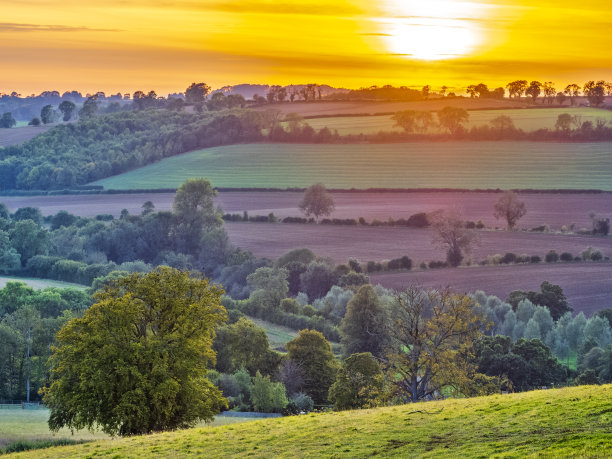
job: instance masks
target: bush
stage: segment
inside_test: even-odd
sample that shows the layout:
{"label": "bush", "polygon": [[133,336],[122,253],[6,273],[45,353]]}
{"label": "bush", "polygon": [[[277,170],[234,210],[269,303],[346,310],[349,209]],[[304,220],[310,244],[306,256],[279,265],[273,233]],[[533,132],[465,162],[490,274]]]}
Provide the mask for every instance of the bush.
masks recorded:
{"label": "bush", "polygon": [[548,232],[549,230],[549,229],[548,225],[543,225],[535,227],[534,227],[529,230],[532,232]]}
{"label": "bush", "polygon": [[529,260],[530,263],[540,263],[541,261],[541,257],[534,255],[535,256],[531,256]]}
{"label": "bush", "polygon": [[500,263],[505,264],[509,264],[516,263],[517,259],[517,256],[513,253],[508,252],[500,259]]}
{"label": "bush", "polygon": [[603,255],[602,254],[598,249],[591,254],[591,260],[594,261],[600,261],[603,259]]}
{"label": "bush", "polygon": [[387,265],[387,266],[389,270],[402,269],[410,270],[412,267],[412,260],[407,256],[403,256],[403,257],[395,259],[390,260]]}
{"label": "bush", "polygon": [[560,260],[566,262],[570,262],[574,260],[574,258],[572,254],[567,252],[563,252],[560,256]]}
{"label": "bush", "polygon": [[409,217],[408,222],[407,220],[406,226],[417,228],[421,228],[428,227],[430,224],[428,220],[427,215],[424,213],[418,213]]}
{"label": "bush", "polygon": [[300,392],[293,396],[291,400],[296,406],[300,412],[311,412],[314,408],[314,402],[311,397],[304,393]]}
{"label": "bush", "polygon": [[382,271],[382,264],[377,262],[372,261],[368,261],[366,267],[366,272],[371,273],[375,272]]}
{"label": "bush", "polygon": [[300,306],[296,299],[290,298],[286,298],[282,300],[281,301],[280,306],[281,310],[287,313],[298,314],[300,310]]}
{"label": "bush", "polygon": [[559,255],[554,250],[550,250],[545,256],[545,260],[547,263],[551,263],[558,262],[559,260]]}
{"label": "bush", "polygon": [[432,269],[437,269],[444,268],[448,267],[448,263],[443,261],[430,261],[428,265],[429,268]]}

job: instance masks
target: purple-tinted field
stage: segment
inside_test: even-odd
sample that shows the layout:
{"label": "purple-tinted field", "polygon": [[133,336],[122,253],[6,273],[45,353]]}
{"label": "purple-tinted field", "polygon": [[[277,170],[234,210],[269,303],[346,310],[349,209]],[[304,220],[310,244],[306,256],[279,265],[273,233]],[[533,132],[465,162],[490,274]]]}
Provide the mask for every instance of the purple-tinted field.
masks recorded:
{"label": "purple-tinted field", "polygon": [[[452,193],[430,192],[408,193],[334,193],[336,209],[332,216],[336,218],[358,218],[386,220],[391,216],[395,219],[408,217],[416,212],[429,212],[439,209],[457,208],[466,219],[475,221],[481,220],[488,226],[504,225],[493,217],[493,205],[501,194],[464,192]],[[143,202],[151,200],[158,210],[170,210],[174,194],[169,193],[149,194],[44,196],[28,197],[0,197],[0,202],[4,202],[11,211],[27,206],[39,207],[45,216],[63,210],[82,216],[94,216],[98,214],[107,213],[117,216],[124,207],[131,213],[140,213]],[[543,194],[523,194],[519,197],[525,201],[528,212],[518,224],[521,229],[546,224],[555,229],[575,223],[577,229],[590,226],[589,212],[593,211],[600,215],[612,216],[612,194]],[[246,210],[251,215],[266,215],[272,212],[281,217],[301,215],[297,208],[303,193],[289,192],[221,192],[216,201],[227,213],[241,213]]]}
{"label": "purple-tinted field", "polygon": [[[445,251],[431,244],[433,232],[428,229],[416,229],[393,227],[356,227],[320,225],[245,223],[226,223],[226,229],[232,242],[238,246],[251,251],[256,255],[262,257],[276,258],[292,249],[306,247],[314,251],[317,255],[329,257],[338,262],[346,262],[351,256],[362,261],[393,259],[407,254],[415,262],[445,259]],[[498,231],[482,231],[480,245],[475,247],[472,254],[473,260],[481,260],[490,255],[512,252],[518,254],[538,255],[542,257],[550,250],[555,250],[559,253],[569,252],[576,256],[589,246],[599,249],[607,256],[612,256],[612,237],[606,237]]]}
{"label": "purple-tinted field", "polygon": [[401,289],[412,284],[434,287],[450,287],[454,290],[462,292],[472,292],[476,290],[483,290],[488,294],[505,299],[512,290],[539,290],[540,284],[546,280],[555,284],[561,285],[570,303],[576,312],[582,311],[588,315],[602,309],[612,307],[612,263],[580,263],[580,264],[526,265],[463,268],[384,274],[371,276],[371,281],[390,288]]}
{"label": "purple-tinted field", "polygon": [[31,139],[32,138],[49,130],[54,125],[48,125],[44,126],[26,126],[8,129],[0,129],[0,147],[19,144]]}

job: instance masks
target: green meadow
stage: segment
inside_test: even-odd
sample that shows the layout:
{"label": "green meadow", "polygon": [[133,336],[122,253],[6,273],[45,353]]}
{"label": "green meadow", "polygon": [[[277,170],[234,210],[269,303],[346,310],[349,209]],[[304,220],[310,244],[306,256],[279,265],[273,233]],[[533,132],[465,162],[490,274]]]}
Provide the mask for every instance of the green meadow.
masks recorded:
{"label": "green meadow", "polygon": [[0,288],[4,288],[7,282],[21,282],[25,283],[31,287],[37,289],[43,289],[48,287],[67,288],[75,288],[81,290],[86,288],[86,286],[79,284],[65,282],[53,280],[34,278],[0,276]]}
{"label": "green meadow", "polygon": [[[602,119],[608,122],[612,122],[612,111],[608,110],[583,107],[565,107],[560,108],[515,109],[493,110],[475,110],[469,111],[469,120],[466,126],[467,128],[489,124],[492,119],[501,116],[508,116],[514,121],[514,126],[527,132],[542,129],[554,129],[557,118],[561,113],[568,113],[584,122],[589,120],[595,124],[598,119]],[[360,116],[350,117],[346,116],[306,119],[308,124],[317,130],[327,127],[332,131],[337,130],[340,135],[376,134],[381,131],[393,131],[402,132],[401,128],[395,126],[395,122],[391,119],[391,115],[383,115],[379,116]]]}
{"label": "green meadow", "polygon": [[367,410],[315,414],[255,421],[248,423],[210,428],[197,428],[161,434],[95,442],[28,452],[7,457],[36,458],[128,457],[132,458],[171,457],[175,458],[192,457],[222,458],[229,457],[298,457],[363,457],[375,455],[383,457],[493,457],[502,458],[537,457],[610,457],[612,453],[612,385],[602,386],[585,386],[465,399],[454,399]]}
{"label": "green meadow", "polygon": [[204,149],[168,158],[151,165],[92,183],[115,190],[177,188],[188,178],[205,177],[218,187],[245,188],[281,188],[304,187],[321,181],[329,188],[347,189],[388,188],[535,189],[591,189],[612,190],[612,152],[610,143],[578,143],[501,141],[497,142],[421,142],[382,144],[246,144]]}

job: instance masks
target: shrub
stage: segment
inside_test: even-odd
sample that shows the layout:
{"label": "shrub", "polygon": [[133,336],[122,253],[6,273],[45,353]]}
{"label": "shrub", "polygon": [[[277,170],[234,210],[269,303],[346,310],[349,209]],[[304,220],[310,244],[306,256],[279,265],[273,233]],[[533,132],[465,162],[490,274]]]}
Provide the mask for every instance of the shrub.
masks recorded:
{"label": "shrub", "polygon": [[303,315],[307,316],[308,317],[313,317],[316,313],[317,312],[315,308],[314,307],[310,305],[307,305],[303,307]]}
{"label": "shrub", "polygon": [[574,260],[574,258],[572,254],[567,252],[563,252],[560,256],[560,260],[566,262],[570,262]]}
{"label": "shrub", "polygon": [[410,270],[412,267],[412,261],[409,257],[405,256],[403,256],[403,257],[395,259],[390,260],[388,263],[388,269],[392,270],[399,269],[403,269]]}
{"label": "shrub", "polygon": [[428,265],[429,268],[432,269],[436,269],[448,267],[448,263],[443,261],[430,261]]}
{"label": "shrub", "polygon": [[554,250],[550,250],[545,256],[545,261],[548,263],[553,263],[558,261],[559,259],[559,255]]}
{"label": "shrub", "polygon": [[517,259],[517,257],[514,253],[508,252],[500,259],[500,263],[507,264],[509,264],[516,263]]}
{"label": "shrub", "polygon": [[600,261],[603,259],[603,255],[602,254],[598,249],[591,254],[591,260],[594,261]]}
{"label": "shrub", "polygon": [[548,232],[549,230],[549,229],[548,225],[539,225],[541,226],[534,227],[529,230],[532,232]]}
{"label": "shrub", "polygon": [[314,402],[311,397],[304,393],[301,392],[294,395],[291,400],[296,406],[300,412],[311,412],[314,408]]}
{"label": "shrub", "polygon": [[300,306],[296,299],[290,298],[286,298],[282,300],[281,301],[280,306],[281,310],[287,313],[298,314],[300,310]]}
{"label": "shrub", "polygon": [[429,222],[426,214],[424,213],[418,213],[409,217],[408,222],[407,220],[406,226],[418,228],[423,228],[429,226]]}
{"label": "shrub", "polygon": [[366,272],[370,273],[375,272],[381,271],[382,269],[382,264],[377,262],[372,261],[368,261],[366,267]]}
{"label": "shrub", "polygon": [[529,260],[530,263],[540,263],[541,261],[541,257],[534,255],[535,256],[531,256]]}

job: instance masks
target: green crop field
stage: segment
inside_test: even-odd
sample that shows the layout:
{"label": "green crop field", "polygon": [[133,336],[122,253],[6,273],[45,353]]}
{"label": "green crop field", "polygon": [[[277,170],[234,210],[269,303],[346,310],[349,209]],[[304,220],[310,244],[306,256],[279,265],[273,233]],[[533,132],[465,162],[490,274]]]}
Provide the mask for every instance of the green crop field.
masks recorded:
{"label": "green crop field", "polygon": [[421,142],[386,144],[246,144],[205,149],[168,158],[151,165],[92,183],[108,189],[138,189],[177,188],[188,178],[205,177],[218,187],[235,187],[278,188],[305,187],[320,181],[330,188],[394,188],[535,189],[591,189],[612,190],[612,143],[505,142]]}
{"label": "green crop field", "polygon": [[[554,129],[557,118],[561,113],[568,113],[579,118],[582,122],[589,121],[595,123],[599,119],[603,119],[608,122],[612,122],[612,111],[608,110],[582,107],[574,108],[560,108],[516,109],[494,110],[477,110],[469,112],[469,121],[466,126],[469,127],[489,124],[492,119],[501,116],[509,116],[513,121],[516,127],[526,131],[532,131],[543,128]],[[317,130],[326,127],[332,130],[337,130],[340,135],[355,134],[374,134],[380,131],[395,131],[402,132],[401,128],[396,127],[390,116],[358,116],[356,117],[335,117],[306,119],[307,123]]]}
{"label": "green crop field", "polygon": [[198,428],[168,433],[97,442],[28,452],[7,457],[55,458],[92,457],[203,457],[214,458],[237,457],[363,457],[377,455],[384,457],[601,457],[612,456],[612,386],[586,386],[466,399],[454,399],[377,409],[297,416],[212,428]]}

